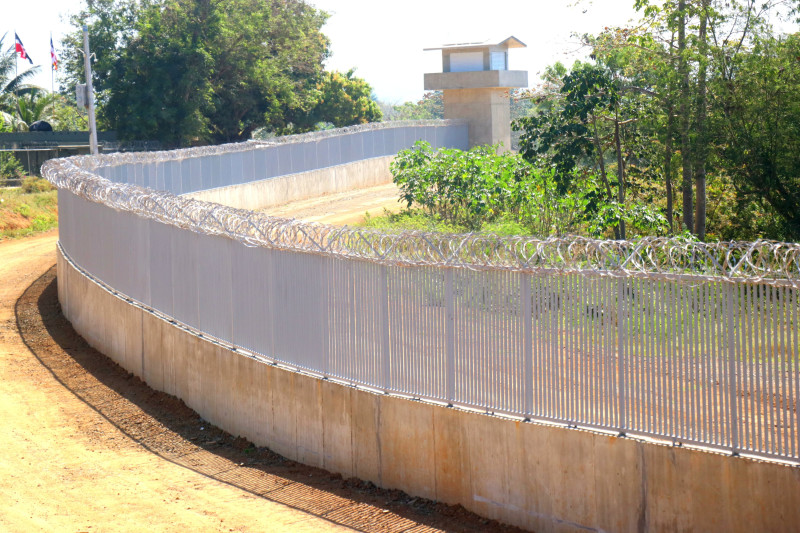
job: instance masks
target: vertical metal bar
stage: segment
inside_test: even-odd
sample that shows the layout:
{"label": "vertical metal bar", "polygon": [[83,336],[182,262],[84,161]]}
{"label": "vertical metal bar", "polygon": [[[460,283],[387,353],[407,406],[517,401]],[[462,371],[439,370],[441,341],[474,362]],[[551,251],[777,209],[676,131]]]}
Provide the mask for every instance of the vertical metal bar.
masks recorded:
{"label": "vertical metal bar", "polygon": [[739,408],[740,428],[739,437],[740,449],[745,450],[752,449],[750,442],[751,435],[750,428],[751,414],[748,403],[752,383],[750,355],[748,348],[748,338],[747,334],[748,318],[747,285],[739,284],[738,291],[738,306],[737,336],[738,362],[740,375],[739,382],[739,390],[741,394],[739,401]]}
{"label": "vertical metal bar", "polygon": [[391,358],[390,313],[389,306],[390,298],[389,293],[388,270],[389,267],[385,265],[379,265],[380,279],[379,289],[380,307],[380,312],[381,348],[380,370],[382,387],[385,393],[391,389]]}
{"label": "vertical metal bar", "polygon": [[677,368],[675,343],[677,339],[677,334],[678,312],[676,300],[677,283],[669,283],[669,307],[668,312],[670,328],[670,333],[668,339],[668,372],[667,376],[668,384],[668,397],[667,401],[668,413],[667,419],[668,423],[668,435],[673,438],[676,438],[675,419],[675,387]]}
{"label": "vertical metal bar", "polygon": [[679,314],[680,318],[678,323],[679,329],[677,352],[677,361],[678,366],[675,378],[678,405],[676,411],[676,437],[682,441],[685,437],[687,406],[685,381],[686,377],[686,358],[691,349],[691,340],[689,337],[689,318],[688,299],[686,296],[686,285],[680,284],[676,284],[677,296],[677,303],[679,307]]}
{"label": "vertical metal bar", "polygon": [[617,391],[618,397],[617,430],[621,433],[625,433],[627,414],[626,408],[627,396],[627,385],[625,382],[625,374],[624,367],[626,363],[627,351],[625,347],[626,341],[626,330],[629,326],[626,315],[625,294],[625,278],[620,277],[618,281],[618,314],[619,318],[618,325],[617,371]]}
{"label": "vertical metal bar", "polygon": [[556,389],[555,358],[556,346],[555,323],[553,307],[555,303],[553,285],[554,278],[549,275],[546,279],[547,286],[546,293],[548,328],[547,335],[548,339],[547,352],[548,405],[548,415],[553,418],[560,419],[556,403]]}
{"label": "vertical metal bar", "polygon": [[771,335],[774,303],[772,299],[773,287],[766,284],[764,288],[766,292],[766,311],[764,315],[764,339],[766,343],[766,353],[764,356],[764,373],[767,379],[767,399],[766,406],[769,416],[767,420],[769,429],[769,437],[770,445],[767,451],[774,454],[777,450],[777,444],[775,426],[777,422],[775,419],[775,400],[774,389],[775,377],[771,363],[774,358],[775,348],[773,344]]}
{"label": "vertical metal bar", "polygon": [[580,334],[579,349],[578,355],[581,363],[580,368],[580,378],[582,386],[581,400],[579,404],[580,407],[579,420],[584,423],[588,422],[587,408],[592,388],[588,379],[589,373],[586,367],[588,364],[586,345],[589,323],[589,312],[590,306],[585,304],[590,301],[588,293],[587,278],[584,276],[579,277],[579,296],[578,301],[582,303],[579,314],[580,320],[578,326]]}
{"label": "vertical metal bar", "polygon": [[320,371],[324,377],[328,377],[330,370],[330,358],[331,350],[330,327],[331,315],[333,311],[333,291],[332,280],[330,279],[332,267],[333,259],[329,257],[326,257],[321,260],[322,278],[325,282],[321,285],[325,293],[323,316],[320,324],[323,347],[322,359]]}
{"label": "vertical metal bar", "polygon": [[605,383],[604,398],[604,420],[603,424],[613,429],[619,429],[616,427],[618,409],[616,401],[617,397],[617,389],[615,385],[616,379],[614,369],[614,348],[617,343],[617,339],[614,333],[619,329],[619,324],[622,319],[619,313],[619,308],[614,296],[616,284],[614,278],[603,278],[603,284],[605,289],[604,293],[607,309],[613,313],[616,323],[609,322],[606,328],[604,343],[604,350],[605,358],[603,371]]}
{"label": "vertical metal bar", "polygon": [[572,343],[571,326],[571,288],[572,276],[568,275],[561,278],[562,284],[560,292],[562,300],[562,308],[559,314],[561,318],[562,344],[563,346],[562,351],[566,376],[565,384],[562,388],[564,396],[564,410],[565,416],[568,421],[574,421],[573,403],[572,401],[576,393],[574,382],[574,356]]}
{"label": "vertical metal bar", "polygon": [[736,312],[734,304],[735,284],[729,283],[727,292],[728,296],[727,314],[728,321],[727,330],[728,350],[727,348],[728,366],[729,411],[727,418],[729,420],[730,440],[729,444],[733,453],[738,453],[739,444],[738,425],[738,417],[736,397],[737,393],[736,386],[736,352],[734,344],[734,330],[736,323]]}
{"label": "vertical metal bar", "polygon": [[755,346],[756,350],[755,355],[757,361],[756,368],[756,377],[757,389],[755,393],[757,400],[757,407],[756,416],[758,421],[757,436],[758,451],[764,451],[767,447],[766,427],[765,423],[766,417],[764,398],[766,388],[763,370],[763,349],[762,334],[764,330],[763,321],[764,296],[763,289],[763,284],[758,284],[756,294],[756,314],[754,318],[756,331],[755,336]]}
{"label": "vertical metal bar", "polygon": [[726,286],[723,282],[717,281],[713,283],[713,317],[714,329],[711,369],[712,375],[712,381],[715,385],[714,394],[714,403],[712,407],[714,411],[713,438],[712,443],[719,445],[724,445],[727,438],[727,429],[723,424],[727,424],[726,389],[727,384],[723,382],[723,374],[721,370],[725,364],[725,351],[724,347],[727,343],[725,333],[727,327],[725,302]]}
{"label": "vertical metal bar", "polygon": [[523,411],[526,416],[530,416],[533,411],[533,371],[534,373],[533,358],[532,312],[531,291],[531,277],[523,272],[520,276],[521,287],[520,294],[521,299],[522,321],[521,325],[523,332],[524,374],[524,404]]}
{"label": "vertical metal bar", "polygon": [[654,396],[656,401],[657,414],[655,422],[655,426],[660,435],[665,435],[666,413],[665,391],[666,389],[666,374],[664,370],[667,358],[666,347],[666,340],[667,334],[666,330],[668,322],[666,318],[667,314],[665,301],[666,285],[664,281],[657,282],[658,291],[657,304],[659,312],[657,316],[659,317],[656,321],[656,330],[658,343],[654,369],[657,381],[657,384]]}
{"label": "vertical metal bar", "polygon": [[792,453],[792,443],[790,439],[790,429],[787,412],[789,408],[788,403],[789,398],[791,398],[790,389],[787,385],[788,370],[789,366],[786,337],[787,331],[787,326],[785,318],[785,314],[787,309],[787,289],[785,287],[776,289],[779,291],[781,304],[778,308],[779,328],[779,337],[781,349],[780,380],[780,384],[782,392],[781,396],[781,400],[779,404],[783,415],[782,422],[782,432],[785,441],[781,455],[788,456]]}
{"label": "vertical metal bar", "polygon": [[695,347],[691,361],[692,375],[692,381],[690,391],[693,392],[692,405],[692,418],[690,424],[691,434],[691,438],[696,441],[700,441],[700,431],[699,424],[700,420],[699,409],[701,395],[699,374],[702,349],[702,317],[700,310],[699,291],[697,287],[692,287],[692,300],[693,304],[692,325],[693,343]]}
{"label": "vertical metal bar", "polygon": [[703,366],[703,382],[705,389],[705,394],[703,410],[704,424],[704,442],[711,443],[712,419],[716,417],[712,412],[712,407],[717,403],[713,401],[715,393],[711,376],[711,366],[713,359],[713,354],[712,341],[715,334],[715,326],[713,308],[711,301],[711,282],[704,283],[703,297],[704,303],[705,334],[704,353],[701,362]]}
{"label": "vertical metal bar", "polygon": [[455,395],[455,348],[454,315],[454,292],[453,269],[449,268],[444,270],[445,280],[445,289],[444,293],[445,303],[445,328],[446,332],[445,345],[446,356],[445,379],[445,383],[446,401],[453,402]]}
{"label": "vertical metal bar", "polygon": [[792,404],[796,418],[794,427],[795,447],[794,459],[800,459],[800,356],[800,346],[798,346],[798,333],[800,333],[800,328],[798,324],[798,313],[800,290],[794,287],[790,290],[792,294],[791,347],[789,354],[790,359],[794,361],[793,375],[795,379],[794,390],[794,394],[792,398]]}
{"label": "vertical metal bar", "polygon": [[545,412],[546,382],[544,371],[545,371],[544,357],[543,332],[542,315],[543,317],[542,302],[542,277],[538,275],[532,278],[535,282],[535,297],[532,310],[535,314],[535,340],[536,344],[535,359],[536,389],[536,408],[535,412],[537,416],[543,416]]}
{"label": "vertical metal bar", "polygon": [[[795,414],[800,418],[800,409],[798,409],[798,396],[800,396],[800,391],[798,387],[797,377],[800,373],[798,369],[797,350],[795,333],[796,324],[795,313],[797,306],[797,291],[790,286],[787,290],[789,294],[787,300],[789,306],[787,310],[787,347],[786,354],[788,361],[787,373],[790,390],[788,407],[789,411],[794,410]],[[791,458],[796,460],[800,455],[798,448],[799,444],[798,439],[800,436],[800,420],[796,420],[792,419],[790,414],[789,423],[789,430],[792,436]],[[791,378],[795,375],[795,381]]]}
{"label": "vertical metal bar", "polygon": [[774,393],[769,404],[773,406],[774,416],[774,420],[772,427],[775,434],[775,448],[773,453],[783,454],[783,437],[780,422],[781,397],[780,384],[781,385],[779,355],[780,349],[778,333],[779,326],[778,315],[778,310],[780,302],[778,301],[779,291],[774,285],[770,287],[771,297],[771,304],[770,306],[772,322],[772,346],[771,355],[774,369],[772,382],[774,387]]}

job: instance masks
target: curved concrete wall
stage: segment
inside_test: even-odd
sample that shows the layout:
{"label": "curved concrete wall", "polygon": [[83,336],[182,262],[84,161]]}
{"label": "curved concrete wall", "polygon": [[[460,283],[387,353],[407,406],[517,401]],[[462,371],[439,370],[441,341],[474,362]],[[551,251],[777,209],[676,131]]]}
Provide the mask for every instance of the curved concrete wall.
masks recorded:
{"label": "curved concrete wall", "polygon": [[800,469],[786,466],[549,425],[512,420],[359,389],[263,362],[214,342],[114,294],[85,275],[60,252],[58,265],[59,295],[65,314],[88,342],[154,388],[178,396],[205,419],[260,446],[266,446],[287,458],[434,500],[460,505],[481,515],[535,531],[792,531],[800,522]]}
{"label": "curved concrete wall", "polygon": [[235,185],[210,189],[187,194],[191,198],[207,202],[212,202],[241,209],[258,210],[280,205],[290,200],[302,200],[357,188],[364,188],[392,182],[390,167],[393,156],[383,156],[315,170],[282,176]]}
{"label": "curved concrete wall", "polygon": [[[424,497],[459,504],[482,515],[538,531],[602,530],[607,531],[670,530],[716,531],[789,530],[800,522],[800,468],[775,464],[500,417],[365,390],[270,363],[245,349],[251,344],[271,346],[287,334],[301,336],[306,350],[298,355],[296,366],[314,368],[304,362],[327,348],[313,326],[324,322],[324,281],[303,275],[292,261],[293,255],[346,270],[347,277],[363,267],[365,279],[380,278],[378,267],[297,252],[252,248],[224,236],[203,235],[81,199],[67,190],[60,190],[59,298],[67,318],[88,342],[155,388],[178,396],[210,422],[292,459]],[[200,191],[206,173],[189,160],[149,167],[140,164],[100,168],[115,180],[157,184],[169,173],[172,189],[185,194]],[[301,309],[270,309],[264,306],[264,295],[302,290],[310,298],[319,293],[319,306]],[[244,168],[248,155],[237,162],[229,158],[230,169]],[[243,289],[231,295],[231,279],[241,282]],[[288,195],[305,194],[302,187],[292,186]],[[320,182],[337,183],[319,171]]]}

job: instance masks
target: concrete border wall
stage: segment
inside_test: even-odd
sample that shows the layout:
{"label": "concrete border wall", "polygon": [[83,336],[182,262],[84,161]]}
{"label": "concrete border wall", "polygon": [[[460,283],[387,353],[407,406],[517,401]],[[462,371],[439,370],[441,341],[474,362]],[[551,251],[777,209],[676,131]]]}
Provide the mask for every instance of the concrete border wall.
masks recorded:
{"label": "concrete border wall", "polygon": [[792,531],[800,522],[800,469],[769,463],[560,427],[507,419],[368,391],[317,378],[260,361],[199,336],[110,291],[85,275],[58,249],[58,293],[65,315],[90,344],[155,388],[181,398],[205,419],[293,460],[446,503],[459,504],[483,516],[539,532],[592,531]]}
{"label": "concrete border wall", "polygon": [[[366,390],[273,364],[275,360],[344,379],[332,364],[349,365],[348,383],[378,383],[388,391],[413,391],[424,397],[444,398],[440,389],[455,388],[435,374],[428,382],[412,373],[374,374],[391,356],[394,339],[422,329],[433,340],[455,335],[445,315],[454,313],[434,297],[449,277],[431,266],[387,265],[272,246],[249,247],[228,235],[195,232],[189,224],[115,208],[104,200],[87,199],[64,187],[60,191],[59,297],[66,316],[89,343],[155,388],[179,397],[209,421],[295,460],[421,496],[463,506],[482,515],[538,531],[731,530],[792,530],[800,521],[800,468],[591,432],[500,417]],[[96,172],[109,179],[240,206],[253,197],[261,207],[363,183],[389,163],[391,142],[413,142],[412,130],[356,132],[345,141],[313,138],[256,148],[168,152],[140,161],[135,154],[98,158]],[[418,277],[420,311],[406,328],[389,335],[389,285],[394,299],[408,296],[408,273]],[[330,324],[354,335],[333,347],[313,324],[323,324],[335,301],[339,312],[357,300],[370,304],[344,313]],[[475,285],[490,287],[495,280],[517,286],[527,273],[496,273],[461,269],[460,275],[487,279]],[[465,141],[465,127],[433,127],[424,132],[445,145]],[[408,368],[445,353],[422,343],[406,351]],[[495,379],[478,373],[472,381]],[[404,283],[391,286],[393,274]],[[487,354],[502,350],[487,344]],[[108,181],[92,184],[104,191]],[[180,210],[163,211],[172,217]],[[316,155],[305,158],[306,148]]]}
{"label": "concrete border wall", "polygon": [[466,124],[458,121],[420,121],[370,124],[340,129],[279,138],[273,142],[252,141],[243,143],[160,152],[109,154],[92,160],[93,172],[112,182],[130,184],[179,195],[186,195],[208,190],[234,186],[350,165],[372,159],[383,159],[396,155],[400,150],[410,148],[417,140],[424,140],[435,148],[468,148],[468,129]]}
{"label": "concrete border wall", "polygon": [[302,200],[353,189],[381,185],[393,181],[389,166],[395,156],[384,156],[326,168],[255,181],[242,184],[210,189],[187,194],[191,198],[207,202],[212,202],[241,209],[258,210],[280,205],[291,201]]}

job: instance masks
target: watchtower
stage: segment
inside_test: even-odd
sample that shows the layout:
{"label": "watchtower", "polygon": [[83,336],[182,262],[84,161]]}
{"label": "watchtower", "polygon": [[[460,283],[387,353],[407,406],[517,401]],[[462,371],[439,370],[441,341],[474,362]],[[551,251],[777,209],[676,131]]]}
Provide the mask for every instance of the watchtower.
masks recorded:
{"label": "watchtower", "polygon": [[528,86],[528,71],[509,70],[508,51],[512,48],[526,48],[525,44],[513,36],[498,42],[491,41],[447,44],[439,47],[425,48],[425,51],[442,50],[442,73],[424,73],[424,90],[443,90],[445,119],[465,119],[469,123],[469,146],[502,143],[501,151],[509,151],[511,144],[509,90]]}

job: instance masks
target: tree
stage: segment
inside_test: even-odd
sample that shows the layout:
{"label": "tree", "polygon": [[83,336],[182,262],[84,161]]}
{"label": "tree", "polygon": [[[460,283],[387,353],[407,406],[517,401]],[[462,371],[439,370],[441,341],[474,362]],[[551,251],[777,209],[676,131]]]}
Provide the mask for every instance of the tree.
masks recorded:
{"label": "tree", "polygon": [[[732,169],[721,166],[724,140],[720,135],[728,118],[721,97],[729,88],[736,85],[738,58],[747,57],[754,53],[754,43],[763,35],[772,35],[767,16],[778,7],[797,7],[797,2],[769,0],[763,3],[733,0],[669,0],[652,4],[647,0],[637,0],[634,5],[644,13],[643,20],[631,28],[608,28],[599,36],[587,39],[597,59],[627,73],[632,89],[651,95],[655,106],[652,136],[664,152],[660,162],[666,191],[666,215],[673,229],[673,174],[680,174],[682,228],[705,240],[707,229],[707,188],[710,179],[716,192],[730,179]],[[741,228],[759,221],[753,219],[736,224]],[[743,216],[752,209],[739,209]],[[711,170],[710,161],[714,162],[715,168]]]}
{"label": "tree", "polygon": [[[102,109],[109,91],[107,85],[119,65],[120,58],[136,34],[138,16],[152,4],[152,0],[85,0],[85,7],[70,17],[70,24],[77,29],[63,38],[59,54],[62,69],[61,86],[61,95],[74,100],[76,84],[85,83],[82,25],[87,25],[93,55],[92,68],[92,81],[98,108]],[[98,127],[107,128],[102,115],[98,115]]]}
{"label": "tree", "polygon": [[354,76],[354,70],[350,69],[347,73],[331,72],[326,72],[317,87],[318,93],[317,102],[309,115],[306,123],[328,122],[337,127],[380,121],[382,117],[381,111],[376,101],[372,99],[372,87],[364,80]]}
{"label": "tree", "polygon": [[[3,185],[6,180],[17,180],[22,178],[24,174],[24,170],[21,164],[16,157],[13,152],[0,151],[0,185]],[[0,121],[0,133],[9,131],[10,128],[8,124],[1,120]]]}
{"label": "tree", "polygon": [[136,23],[138,36],[132,38],[117,60],[105,85],[108,92],[105,103],[99,111],[103,119],[125,139],[157,139],[169,146],[179,146],[208,139],[209,122],[205,113],[211,106],[212,88],[209,80],[215,68],[208,52],[209,42],[216,38],[219,31],[219,19],[210,0],[169,0],[162,5],[154,5],[140,13]]}
{"label": "tree", "polygon": [[24,125],[20,121],[17,115],[17,97],[41,92],[41,89],[26,83],[38,72],[39,67],[33,67],[19,74],[15,74],[16,68],[15,48],[13,44],[3,52],[5,34],[0,39],[0,123],[6,123],[12,130],[25,129]]}
{"label": "tree", "polygon": [[723,140],[721,158],[733,178],[739,197],[768,204],[780,217],[780,227],[776,228],[781,239],[800,240],[800,90],[800,32],[785,38],[762,37],[757,39],[750,53],[731,58],[731,72],[737,73],[730,83],[724,84],[719,94],[724,114],[721,135]]}
{"label": "tree", "polygon": [[16,100],[17,114],[20,123],[24,125],[24,129],[28,129],[34,122],[42,120],[51,121],[53,116],[55,103],[58,98],[55,94],[43,91],[38,91],[19,96]]}
{"label": "tree", "polygon": [[552,88],[558,88],[557,92],[541,98],[552,102],[541,106],[533,115],[516,121],[513,128],[524,131],[520,138],[520,152],[529,161],[539,166],[554,169],[554,178],[559,194],[565,194],[575,181],[590,182],[597,178],[599,187],[591,193],[592,197],[587,205],[587,216],[597,219],[595,225],[613,227],[614,237],[623,239],[627,237],[626,225],[634,221],[633,212],[655,219],[661,216],[641,205],[641,198],[628,198],[628,189],[635,184],[637,195],[645,194],[654,176],[653,161],[655,157],[650,140],[650,126],[648,119],[653,110],[646,95],[640,93],[646,89],[632,87],[629,80],[613,66],[599,63],[576,63],[571,70],[561,76],[560,87],[555,82],[548,84]]}
{"label": "tree", "polygon": [[416,102],[406,102],[400,105],[392,106],[389,116],[390,120],[432,120],[444,118],[444,111],[443,94],[441,91],[425,92],[422,99]]}
{"label": "tree", "polygon": [[[94,66],[99,105],[99,118],[125,139],[155,139],[169,145],[246,140],[256,128],[264,127],[273,131],[302,131],[311,127],[306,121],[316,102],[317,86],[323,75],[322,61],[328,56],[328,39],[319,31],[327,16],[300,0],[228,0],[224,2],[205,0],[89,0],[83,14],[87,17],[92,47],[99,57]],[[65,67],[72,82],[77,82],[84,71],[79,56],[73,51],[65,55]],[[76,46],[81,33],[77,31],[67,41],[68,46]]]}
{"label": "tree", "polygon": [[320,31],[328,15],[299,0],[231,0],[220,3],[221,29],[217,39],[213,42],[209,50],[214,66],[214,74],[210,79],[212,90],[212,110],[209,114],[213,142],[218,142],[248,139],[256,128],[262,127],[275,132],[298,132],[313,129],[314,124],[307,119],[317,102],[317,87],[324,75],[323,62],[329,55],[329,40]]}

